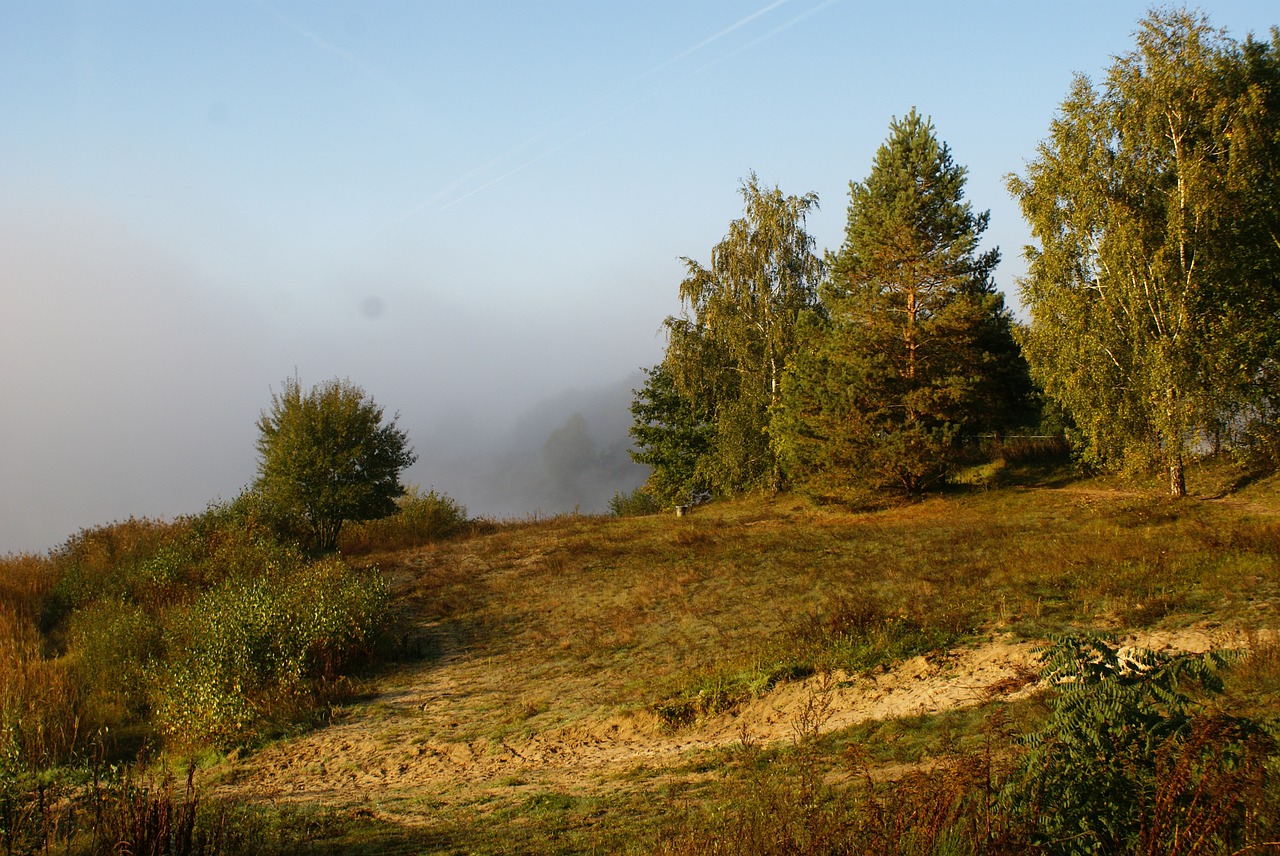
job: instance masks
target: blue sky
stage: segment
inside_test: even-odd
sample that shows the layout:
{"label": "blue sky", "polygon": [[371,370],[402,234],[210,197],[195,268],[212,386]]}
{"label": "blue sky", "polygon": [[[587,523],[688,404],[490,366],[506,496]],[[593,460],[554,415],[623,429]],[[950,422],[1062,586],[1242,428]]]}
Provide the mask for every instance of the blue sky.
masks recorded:
{"label": "blue sky", "polygon": [[[466,497],[456,449],[498,442],[528,408],[565,390],[614,385],[662,353],[661,320],[676,311],[681,255],[704,260],[739,211],[738,182],[750,172],[790,193],[818,192],[823,209],[809,222],[821,248],[839,246],[850,180],[863,178],[892,118],[917,107],[970,171],[969,200],[993,213],[988,242],[1005,253],[997,283],[1012,295],[1027,233],[1002,179],[1032,156],[1076,70],[1099,78],[1113,55],[1126,50],[1145,4],[1121,2],[864,3],[851,0],[576,2],[0,2],[0,435],[0,552],[49,548],[77,528],[133,514],[159,516],[199,511],[209,499],[233,496],[254,477],[254,422],[283,378],[297,371],[304,383],[349,376],[400,417],[421,457],[407,478]],[[1222,1],[1209,16],[1238,39],[1280,22],[1271,3]]]}

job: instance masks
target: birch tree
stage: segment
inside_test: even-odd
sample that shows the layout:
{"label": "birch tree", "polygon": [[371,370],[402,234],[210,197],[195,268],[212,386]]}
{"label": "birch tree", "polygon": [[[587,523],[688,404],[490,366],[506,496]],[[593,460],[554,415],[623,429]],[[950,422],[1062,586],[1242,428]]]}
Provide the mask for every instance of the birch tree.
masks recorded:
{"label": "birch tree", "polygon": [[754,173],[741,186],[745,215],[731,222],[727,236],[713,248],[709,267],[685,257],[686,275],[679,288],[683,314],[667,319],[668,349],[664,364],[677,391],[711,428],[708,452],[700,457],[697,478],[721,493],[735,493],[762,487],[777,487],[781,476],[768,436],[769,408],[779,400],[782,374],[796,347],[796,320],[803,311],[817,306],[817,286],[824,268],[806,228],[807,214],[818,205],[817,195],[786,196],[777,188],[763,189]]}
{"label": "birch tree", "polygon": [[1024,347],[1037,380],[1075,419],[1086,459],[1129,471],[1155,464],[1164,467],[1171,496],[1185,495],[1184,462],[1202,432],[1247,399],[1265,365],[1274,361],[1277,305],[1275,205],[1277,95],[1274,30],[1272,46],[1249,41],[1243,48],[1197,13],[1165,10],[1150,13],[1140,24],[1134,49],[1114,60],[1101,87],[1078,75],[1036,156],[1009,184],[1031,226],[1036,245],[1026,249],[1030,271],[1019,287],[1031,320]]}

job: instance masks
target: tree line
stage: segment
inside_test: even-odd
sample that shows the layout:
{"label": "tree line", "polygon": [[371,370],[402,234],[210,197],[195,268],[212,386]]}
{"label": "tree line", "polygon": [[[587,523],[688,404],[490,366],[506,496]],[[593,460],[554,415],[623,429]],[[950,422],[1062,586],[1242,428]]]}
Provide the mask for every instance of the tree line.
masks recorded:
{"label": "tree line", "polygon": [[685,504],[695,497],[794,487],[823,498],[843,499],[887,489],[917,495],[945,481],[985,435],[1032,427],[1050,410],[1084,462],[1127,472],[1164,468],[1172,496],[1185,495],[1184,463],[1192,453],[1225,442],[1275,460],[1280,432],[1275,386],[1280,345],[1280,34],[1236,41],[1197,11],[1153,10],[1140,22],[1133,49],[1114,60],[1099,85],[1078,74],[1033,158],[1007,182],[1033,232],[1026,275],[1018,283],[1027,323],[1015,322],[991,280],[1000,252],[979,248],[990,218],[965,200],[966,173],[928,119],[913,111],[893,121],[864,181],[852,181],[844,242],[820,257],[805,224],[818,196],[788,196],[750,176],[741,186],[744,210],[704,264],[686,257],[680,314],[666,319],[667,351],[633,399],[633,459],[652,468],[645,490],[666,504]]}

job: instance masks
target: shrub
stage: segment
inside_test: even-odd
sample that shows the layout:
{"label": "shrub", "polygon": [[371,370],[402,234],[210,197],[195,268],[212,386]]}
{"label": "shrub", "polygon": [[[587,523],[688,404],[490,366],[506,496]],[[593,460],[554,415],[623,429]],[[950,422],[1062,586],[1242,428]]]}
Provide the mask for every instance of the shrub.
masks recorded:
{"label": "shrub", "polygon": [[[1274,748],[1262,729],[1250,721],[1207,713],[1184,690],[1192,685],[1211,694],[1223,689],[1219,671],[1227,662],[1223,654],[1170,654],[1117,646],[1102,637],[1078,634],[1059,638],[1042,650],[1042,677],[1052,684],[1051,716],[1043,729],[1024,738],[1029,749],[1019,770],[1007,786],[1004,797],[1011,809],[1031,821],[1034,843],[1051,853],[1127,852],[1175,817],[1184,829],[1208,823],[1203,840],[1237,840],[1244,835],[1243,810],[1257,794],[1264,771],[1261,760]],[[1202,797],[1217,790],[1227,798],[1209,806]]]}
{"label": "shrub", "polygon": [[145,713],[149,675],[147,666],[161,656],[160,630],[153,616],[141,607],[116,600],[99,600],[73,613],[68,620],[67,641],[77,680],[90,700],[95,724],[116,727],[133,716]]}
{"label": "shrub", "polygon": [[306,707],[316,688],[371,652],[389,600],[387,585],[378,574],[360,574],[333,559],[307,565],[286,575],[270,575],[251,580],[233,580],[210,590],[168,619],[165,638],[166,658],[159,667],[154,686],[154,710],[160,729],[170,739],[183,744],[210,743],[227,746],[247,739],[270,718],[290,718]]}
{"label": "shrub", "polygon": [[613,495],[608,504],[610,512],[616,517],[644,516],[658,513],[661,509],[658,499],[641,486],[628,493],[616,491]]}
{"label": "shrub", "polygon": [[54,629],[71,611],[98,599],[113,598],[137,603],[162,601],[165,597],[158,591],[175,582],[169,575],[173,568],[182,566],[182,553],[190,547],[183,543],[190,531],[189,521],[168,522],[131,518],[125,521],[83,530],[73,536],[52,554],[56,581],[44,608],[43,620],[46,629]]}
{"label": "shrub", "polygon": [[338,545],[341,552],[347,554],[396,550],[417,547],[440,540],[458,532],[469,523],[466,508],[448,496],[433,489],[423,493],[417,486],[409,488],[396,503],[396,513],[388,517],[350,525],[343,529]]}

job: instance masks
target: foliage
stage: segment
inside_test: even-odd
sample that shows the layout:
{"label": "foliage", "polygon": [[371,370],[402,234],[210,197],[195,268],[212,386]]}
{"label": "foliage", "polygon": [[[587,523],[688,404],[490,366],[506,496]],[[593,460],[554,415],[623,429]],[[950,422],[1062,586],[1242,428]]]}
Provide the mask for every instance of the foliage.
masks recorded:
{"label": "foliage", "polygon": [[[1246,795],[1238,787],[1264,773],[1259,763],[1274,748],[1263,730],[1251,721],[1212,715],[1201,708],[1187,691],[1218,692],[1223,688],[1219,671],[1227,663],[1224,654],[1165,654],[1136,648],[1120,648],[1098,636],[1079,634],[1062,637],[1042,649],[1042,680],[1052,684],[1051,715],[1043,730],[1027,735],[1025,741],[1030,748],[1004,796],[1015,810],[1035,819],[1035,842],[1050,853],[1124,852],[1149,835],[1152,821],[1177,815],[1185,828],[1201,820],[1214,820],[1223,812],[1224,822],[1240,828],[1239,812],[1245,806],[1230,802],[1208,808],[1216,818],[1200,818],[1206,791],[1220,790],[1232,778],[1237,786],[1229,801]],[[1167,774],[1179,766],[1183,780],[1172,790]],[[1204,777],[1213,777],[1212,786],[1202,787]]]}
{"label": "foliage", "polygon": [[138,605],[115,599],[101,599],[89,603],[69,616],[67,622],[67,647],[72,656],[79,684],[91,697],[88,707],[99,724],[114,728],[146,716],[150,675],[148,670],[162,652],[157,616]]}
{"label": "foliage", "polygon": [[977,215],[963,198],[966,170],[953,161],[949,148],[937,139],[932,124],[914,112],[894,120],[865,183],[852,182],[845,241],[839,252],[827,259],[831,275],[823,290],[828,318],[813,312],[802,327],[804,344],[786,374],[780,405],[774,409],[773,436],[789,474],[819,496],[846,496],[857,490],[889,488],[917,494],[950,475],[964,446],[974,444],[979,431],[997,431],[1028,420],[1031,390],[1027,371],[1012,337],[1012,322],[990,278],[999,257],[997,250],[978,253],[978,243],[989,222],[989,211]]}
{"label": "foliage", "polygon": [[706,489],[709,483],[699,472],[699,463],[705,460],[714,447],[715,427],[701,415],[695,402],[682,394],[676,386],[672,372],[664,363],[645,370],[646,380],[640,390],[635,390],[631,408],[633,423],[629,432],[636,444],[629,454],[634,462],[651,467],[645,487],[646,493],[662,504],[668,506],[691,504],[692,497]]}
{"label": "foliage", "polygon": [[181,522],[170,523],[132,518],[111,525],[82,530],[67,540],[54,554],[57,573],[51,575],[55,585],[50,597],[43,605],[42,622],[47,629],[57,624],[68,612],[99,599],[110,598],[139,603],[163,601],[166,589],[176,581],[176,575],[194,570],[182,560],[186,549],[187,527]]}
{"label": "foliage", "polygon": [[1114,60],[1101,89],[1079,75],[1025,175],[1008,180],[1039,245],[1026,249],[1030,272],[1020,287],[1032,320],[1023,343],[1037,380],[1074,418],[1088,460],[1130,470],[1158,462],[1167,468],[1171,494],[1185,494],[1184,460],[1200,432],[1213,432],[1247,414],[1247,405],[1268,397],[1280,334],[1280,294],[1274,287],[1280,263],[1275,250],[1280,215],[1273,203],[1280,189],[1280,42],[1238,44],[1190,10],[1159,10],[1142,20],[1134,49]]}
{"label": "foliage", "polygon": [[387,589],[380,577],[357,574],[335,559],[303,566],[287,575],[266,575],[250,580],[230,581],[205,593],[166,621],[165,644],[170,653],[156,674],[153,703],[160,731],[177,743],[231,746],[245,740],[266,717],[293,714],[307,703],[313,685],[337,677],[348,665],[369,653],[387,605]]}
{"label": "foliage", "polygon": [[[250,738],[272,723],[296,720],[327,695],[338,678],[370,653],[389,606],[386,584],[377,573],[358,572],[333,559],[309,563],[296,547],[275,542],[261,516],[258,498],[250,496],[212,507],[198,518],[169,522],[132,520],[79,533],[51,555],[46,568],[48,592],[42,607],[28,607],[29,618],[15,626],[14,639],[25,639],[10,662],[48,688],[37,693],[11,677],[7,685],[21,696],[6,703],[21,767],[68,759],[97,728],[156,735],[175,745],[233,744]],[[36,616],[63,656],[45,661]],[[58,712],[26,707],[38,699],[51,704]],[[22,736],[28,733],[44,735],[36,746]]]}
{"label": "foliage", "polygon": [[396,500],[396,512],[389,517],[361,522],[344,527],[338,545],[344,555],[381,550],[393,550],[417,547],[446,538],[461,531],[469,522],[466,507],[447,495],[432,489],[424,492],[417,486],[410,486],[404,495]]}
{"label": "foliage", "polygon": [[662,509],[658,500],[642,486],[626,493],[617,490],[609,502],[609,509],[612,514],[619,517],[649,515],[658,513]]}
{"label": "foliage", "polygon": [[269,507],[281,516],[305,544],[325,551],[335,548],[344,521],[374,519],[395,513],[395,500],[405,492],[398,475],[415,461],[405,433],[397,428],[395,418],[383,426],[383,411],[364,390],[348,381],[334,379],[318,385],[305,394],[298,379],[286,379],[281,393],[273,393],[271,409],[263,413],[258,422],[259,475],[256,486]]}
{"label": "foliage", "polygon": [[[796,322],[800,314],[817,306],[817,284],[824,270],[805,225],[808,212],[817,206],[817,195],[784,196],[779,189],[762,189],[754,173],[741,185],[745,216],[733,221],[725,238],[713,248],[710,268],[686,257],[687,275],[679,287],[684,313],[667,319],[668,347],[663,366],[689,413],[663,401],[665,377],[650,375],[649,395],[640,399],[653,409],[653,416],[640,413],[641,425],[665,425],[671,430],[656,448],[643,440],[644,448],[661,450],[660,465],[676,464],[669,481],[658,488],[666,499],[701,482],[717,493],[730,494],[780,485],[781,474],[768,438],[769,408],[778,402],[783,371],[797,349]],[[698,452],[692,479],[685,475],[687,460],[705,438],[710,448]],[[703,434],[703,422],[712,429]],[[675,422],[666,420],[678,412]]]}

